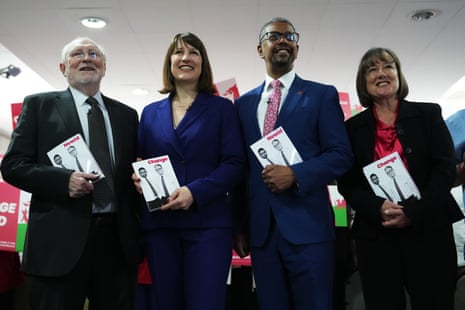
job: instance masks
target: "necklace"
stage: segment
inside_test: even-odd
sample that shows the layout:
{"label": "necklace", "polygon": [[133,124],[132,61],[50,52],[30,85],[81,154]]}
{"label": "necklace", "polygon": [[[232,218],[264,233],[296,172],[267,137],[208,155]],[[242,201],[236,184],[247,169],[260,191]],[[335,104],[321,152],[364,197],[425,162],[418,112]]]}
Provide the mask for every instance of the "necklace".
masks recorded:
{"label": "necklace", "polygon": [[176,110],[187,111],[188,111],[191,106],[193,102],[193,99],[189,98],[185,102],[181,102],[181,100],[177,99],[173,100],[173,106]]}

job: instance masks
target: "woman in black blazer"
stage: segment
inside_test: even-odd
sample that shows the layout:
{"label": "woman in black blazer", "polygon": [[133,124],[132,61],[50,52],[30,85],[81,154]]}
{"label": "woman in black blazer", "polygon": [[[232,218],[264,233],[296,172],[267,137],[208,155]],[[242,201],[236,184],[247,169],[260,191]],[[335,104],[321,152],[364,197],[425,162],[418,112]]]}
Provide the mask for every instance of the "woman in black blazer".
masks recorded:
{"label": "woman in black blazer", "polygon": [[[454,147],[449,132],[442,118],[440,105],[429,103],[408,102],[404,99],[408,93],[408,85],[403,75],[398,57],[391,50],[384,48],[374,48],[367,51],[361,60],[357,75],[357,92],[364,111],[350,119],[346,123],[355,159],[354,167],[338,181],[339,189],[348,203],[356,212],[353,226],[358,266],[364,294],[366,309],[386,310],[406,309],[406,291],[409,295],[412,310],[436,309],[441,310],[453,310],[456,273],[456,255],[451,223],[464,217],[450,193],[455,177]],[[420,197],[410,197],[397,202],[376,196],[363,172],[363,167],[396,151],[419,190]]]}

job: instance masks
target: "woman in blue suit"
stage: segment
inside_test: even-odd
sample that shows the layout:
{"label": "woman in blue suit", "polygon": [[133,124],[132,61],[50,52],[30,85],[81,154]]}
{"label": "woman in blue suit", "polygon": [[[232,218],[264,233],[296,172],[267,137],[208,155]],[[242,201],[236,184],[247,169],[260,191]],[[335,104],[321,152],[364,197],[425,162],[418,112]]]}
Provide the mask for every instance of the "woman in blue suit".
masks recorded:
{"label": "woman in blue suit", "polygon": [[163,69],[163,89],[159,92],[170,94],[167,98],[147,106],[142,113],[138,136],[139,156],[144,159],[168,154],[181,187],[171,194],[166,204],[157,212],[142,211],[142,221],[149,264],[157,295],[157,310],[193,309],[206,310],[216,310],[225,308],[226,282],[232,254],[232,216],[227,194],[244,175],[245,158],[238,116],[234,106],[229,100],[214,95],[212,72],[205,47],[201,40],[192,33],[176,34],[167,51]]}

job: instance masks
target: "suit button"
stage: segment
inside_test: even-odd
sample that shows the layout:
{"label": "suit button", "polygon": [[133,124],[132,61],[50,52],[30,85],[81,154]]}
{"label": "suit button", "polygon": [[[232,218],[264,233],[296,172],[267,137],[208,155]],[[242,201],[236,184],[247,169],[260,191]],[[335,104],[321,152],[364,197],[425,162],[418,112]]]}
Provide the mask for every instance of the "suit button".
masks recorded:
{"label": "suit button", "polygon": [[397,132],[398,135],[403,135],[404,134],[404,130],[402,129],[398,129]]}
{"label": "suit button", "polygon": [[412,153],[412,149],[408,147],[405,149],[405,153],[408,154]]}

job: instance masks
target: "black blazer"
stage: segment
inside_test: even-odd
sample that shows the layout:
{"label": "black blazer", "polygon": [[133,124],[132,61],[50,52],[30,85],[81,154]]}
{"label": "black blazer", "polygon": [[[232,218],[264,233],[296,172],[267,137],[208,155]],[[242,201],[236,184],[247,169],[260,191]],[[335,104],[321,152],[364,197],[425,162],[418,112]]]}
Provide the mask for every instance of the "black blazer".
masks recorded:
{"label": "black blazer", "polygon": [[[32,194],[28,227],[26,237],[23,260],[23,272],[41,276],[58,276],[66,274],[73,268],[80,257],[86,243],[91,220],[91,195],[78,199],[70,198],[68,194],[68,183],[72,170],[53,167],[46,153],[61,142],[78,133],[83,134],[71,92],[67,90],[32,95],[25,98],[17,127],[13,133],[9,147],[2,162],[1,169],[4,178],[7,182]],[[103,96],[103,100],[108,110],[112,127],[115,152],[114,181],[116,200],[115,198],[120,238],[129,264],[137,263],[139,253],[139,234],[137,217],[139,197],[131,180],[132,169],[130,164],[136,159],[136,146],[138,119],[137,112],[129,107],[107,97]]]}
{"label": "black blazer", "polygon": [[[420,200],[409,200],[399,203],[404,206],[404,211],[411,221],[412,228],[423,231],[431,231],[459,220],[464,216],[450,192],[455,176],[455,156],[453,143],[447,128],[442,118],[440,106],[436,104],[401,101],[397,120],[395,125],[397,129],[397,134],[404,151],[407,160],[409,172],[419,189],[422,197]],[[338,180],[338,187],[348,203],[356,212],[353,228],[354,236],[360,238],[375,238],[381,227],[381,218],[380,209],[384,199],[376,196],[371,189],[369,184],[362,171],[363,167],[374,161],[374,145],[375,121],[371,107],[349,119],[346,124],[355,159],[354,167],[346,174]]]}

